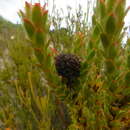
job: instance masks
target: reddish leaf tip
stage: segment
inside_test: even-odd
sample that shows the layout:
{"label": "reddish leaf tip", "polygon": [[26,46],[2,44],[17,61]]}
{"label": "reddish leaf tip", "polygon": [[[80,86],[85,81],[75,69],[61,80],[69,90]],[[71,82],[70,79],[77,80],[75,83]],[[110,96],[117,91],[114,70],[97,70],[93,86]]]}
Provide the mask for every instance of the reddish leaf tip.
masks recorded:
{"label": "reddish leaf tip", "polygon": [[48,14],[48,10],[44,10],[43,12],[44,16],[46,14]]}
{"label": "reddish leaf tip", "polygon": [[29,19],[25,18],[22,20],[25,22],[31,23]]}
{"label": "reddish leaf tip", "polygon": [[104,0],[100,0],[101,3],[104,4]]}
{"label": "reddish leaf tip", "polygon": [[54,48],[50,47],[51,51],[55,54],[56,54],[59,52],[55,49],[57,48]]}
{"label": "reddish leaf tip", "polygon": [[30,7],[32,5],[26,1],[25,2],[26,7]]}
{"label": "reddish leaf tip", "polygon": [[39,3],[35,3],[34,6],[41,7],[41,4]]}
{"label": "reddish leaf tip", "polygon": [[38,32],[43,32],[42,28],[38,28],[37,31]]}

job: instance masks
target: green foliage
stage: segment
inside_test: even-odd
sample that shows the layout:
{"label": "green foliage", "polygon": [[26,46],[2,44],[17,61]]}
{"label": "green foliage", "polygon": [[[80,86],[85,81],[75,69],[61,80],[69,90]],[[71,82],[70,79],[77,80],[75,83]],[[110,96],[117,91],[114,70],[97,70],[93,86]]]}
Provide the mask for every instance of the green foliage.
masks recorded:
{"label": "green foliage", "polygon": [[[94,13],[92,17],[92,23],[88,24],[89,21],[84,20],[90,16],[83,15],[80,7],[76,15],[71,15],[71,9],[68,7],[69,12],[67,17],[65,18],[67,23],[66,28],[61,28],[61,24],[64,19],[59,16],[58,12],[53,16],[49,16],[46,6],[42,7],[39,3],[33,5],[29,3],[25,2],[25,10],[19,12],[27,37],[25,36],[21,26],[14,27],[11,29],[16,29],[14,32],[15,38],[11,39],[8,38],[7,42],[3,40],[6,51],[7,49],[7,54],[1,53],[2,66],[0,70],[0,126],[7,128],[25,130],[94,130],[105,130],[109,129],[116,130],[129,129],[130,123],[130,53],[130,39],[128,38],[124,49],[122,46],[122,42],[124,35],[124,18],[128,10],[125,9],[125,0],[97,0],[94,9]],[[74,83],[72,88],[68,88],[65,83],[65,79],[59,76],[58,75],[55,68],[55,57],[60,53],[71,53],[77,55],[81,62],[80,75]],[[49,31],[52,22],[54,29]]]}

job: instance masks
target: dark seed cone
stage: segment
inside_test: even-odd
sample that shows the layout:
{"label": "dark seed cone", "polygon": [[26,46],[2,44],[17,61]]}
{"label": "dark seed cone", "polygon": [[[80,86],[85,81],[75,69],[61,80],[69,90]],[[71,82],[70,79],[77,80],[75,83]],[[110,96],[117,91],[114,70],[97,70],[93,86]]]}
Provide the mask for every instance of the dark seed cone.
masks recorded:
{"label": "dark seed cone", "polygon": [[74,80],[80,76],[80,69],[81,65],[80,67],[80,62],[79,58],[75,55],[71,54],[62,54],[64,53],[60,54],[55,58],[55,64],[58,75],[62,76],[63,78],[67,79],[67,83],[66,81],[67,86],[71,86],[73,84]]}

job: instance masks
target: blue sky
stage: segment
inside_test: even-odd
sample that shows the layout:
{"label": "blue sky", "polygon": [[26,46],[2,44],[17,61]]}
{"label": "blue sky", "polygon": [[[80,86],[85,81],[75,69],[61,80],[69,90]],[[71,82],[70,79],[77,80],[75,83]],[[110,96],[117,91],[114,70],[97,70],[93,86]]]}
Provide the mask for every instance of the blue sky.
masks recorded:
{"label": "blue sky", "polygon": [[[25,0],[0,0],[0,15],[1,15],[7,19],[15,23],[18,23],[16,22],[20,21],[18,16],[17,13],[20,10],[18,9],[22,9],[24,6],[24,2]],[[87,9],[87,4],[86,0],[54,0],[56,5],[58,9],[62,8],[65,12],[66,10],[66,8],[68,5],[72,7],[73,10],[78,7],[78,4],[81,4],[84,11]],[[129,12],[125,20],[126,24],[126,25],[130,25],[130,12]],[[49,4],[48,3],[49,7],[49,10],[51,10],[53,4],[53,0],[48,0]],[[44,3],[42,2],[46,0],[26,0],[27,1],[31,1],[35,2],[40,1],[42,3]],[[127,7],[130,6],[130,0],[127,0]]]}

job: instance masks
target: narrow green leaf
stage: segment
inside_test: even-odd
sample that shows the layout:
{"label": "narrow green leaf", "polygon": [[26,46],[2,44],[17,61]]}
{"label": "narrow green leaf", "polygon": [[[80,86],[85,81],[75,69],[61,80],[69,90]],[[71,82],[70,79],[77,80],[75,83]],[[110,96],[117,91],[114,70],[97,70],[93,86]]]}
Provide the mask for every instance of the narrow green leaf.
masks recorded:
{"label": "narrow green leaf", "polygon": [[24,25],[25,28],[28,35],[30,39],[32,39],[35,31],[35,29],[32,23],[30,23],[32,22],[27,19],[23,19]]}
{"label": "narrow green leaf", "polygon": [[36,26],[40,26],[42,23],[42,11],[39,3],[37,3],[33,6],[32,13],[32,20]]}
{"label": "narrow green leaf", "polygon": [[46,11],[48,10],[44,11],[42,18],[42,26],[45,27],[48,17],[48,11]]}
{"label": "narrow green leaf", "polygon": [[96,25],[93,31],[93,37],[95,41],[97,38],[99,38],[100,34],[100,29],[98,25]]}
{"label": "narrow green leaf", "polygon": [[44,45],[45,37],[45,32],[44,34],[42,29],[38,29],[36,32],[35,37],[35,42],[37,43],[38,47],[42,47]]}
{"label": "narrow green leaf", "polygon": [[108,58],[113,59],[116,57],[117,53],[117,51],[114,45],[110,45],[108,51]]}
{"label": "narrow green leaf", "polygon": [[113,35],[115,33],[116,27],[116,17],[115,19],[114,14],[111,14],[108,18],[106,24],[106,32],[111,35]]}
{"label": "narrow green leaf", "polygon": [[35,48],[35,54],[37,58],[41,65],[43,62],[43,57],[44,59],[43,50],[40,48]]}
{"label": "narrow green leaf", "polygon": [[95,55],[95,50],[93,49],[90,53],[87,58],[87,61],[92,60],[92,59]]}
{"label": "narrow green leaf", "polygon": [[114,9],[115,5],[117,2],[114,0],[107,0],[106,2],[107,12],[109,13]]}
{"label": "narrow green leaf", "polygon": [[25,4],[25,13],[27,14],[25,14],[27,18],[31,19],[32,7],[33,6],[26,1]]}
{"label": "narrow green leaf", "polygon": [[101,37],[102,44],[104,48],[104,49],[108,48],[109,44],[110,44],[107,36],[105,33],[103,33],[99,36]]}
{"label": "narrow green leaf", "polygon": [[18,13],[19,17],[23,19],[24,19],[25,15],[23,11],[21,9]]}
{"label": "narrow green leaf", "polygon": [[115,67],[112,61],[110,60],[106,60],[105,63],[106,68],[106,72],[110,74],[111,73],[115,70]]}
{"label": "narrow green leaf", "polygon": [[104,17],[106,17],[106,11],[105,2],[102,0],[100,0],[100,15],[102,20]]}

